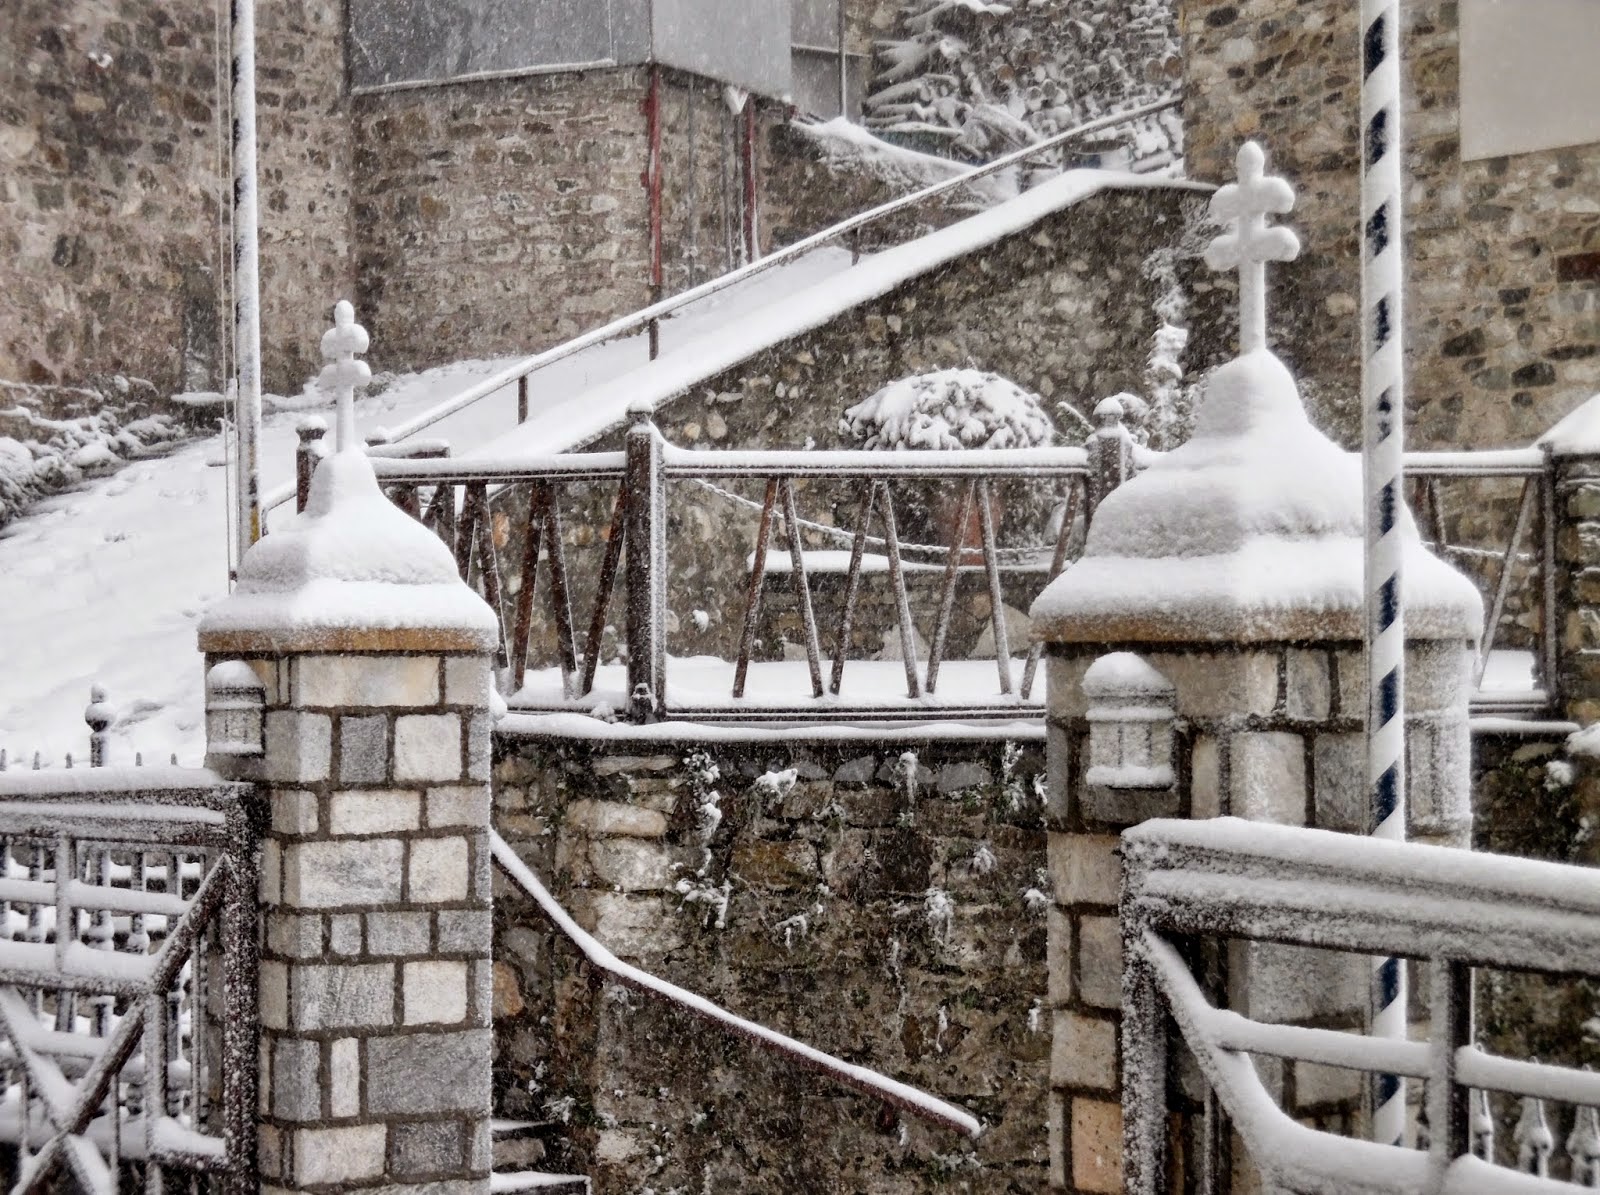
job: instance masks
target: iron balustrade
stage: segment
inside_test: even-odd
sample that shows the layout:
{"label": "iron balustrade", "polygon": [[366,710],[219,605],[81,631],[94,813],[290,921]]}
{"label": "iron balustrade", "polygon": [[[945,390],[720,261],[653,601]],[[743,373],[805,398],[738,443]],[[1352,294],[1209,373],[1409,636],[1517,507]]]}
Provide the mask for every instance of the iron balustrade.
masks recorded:
{"label": "iron balustrade", "polygon": [[[1572,1186],[1548,1177],[1558,1145],[1541,1101],[1559,1101],[1575,1108],[1566,1142],[1575,1185],[1600,1186],[1600,1074],[1491,1055],[1474,1044],[1473,969],[1481,967],[1575,977],[1600,976],[1600,873],[1593,869],[1225,818],[1206,821],[1151,821],[1124,832],[1121,919],[1124,953],[1122,1052],[1125,1181],[1129,1195],[1156,1195],[1167,1187],[1169,1018],[1197,1062],[1214,1106],[1227,1115],[1269,1190],[1349,1195],[1563,1191]],[[1429,1038],[1398,1042],[1336,1030],[1261,1022],[1212,1005],[1185,955],[1204,939],[1238,939],[1347,952],[1353,957],[1403,955],[1430,963]],[[1422,1149],[1411,1149],[1338,1136],[1303,1125],[1271,1096],[1251,1060],[1260,1056],[1361,1072],[1382,1072],[1425,1081]],[[1522,1102],[1509,1166],[1497,1165],[1490,1092]],[[1200,1137],[1215,1147],[1221,1139],[1214,1116]],[[1196,1159],[1202,1173],[1218,1174],[1215,1156]]]}

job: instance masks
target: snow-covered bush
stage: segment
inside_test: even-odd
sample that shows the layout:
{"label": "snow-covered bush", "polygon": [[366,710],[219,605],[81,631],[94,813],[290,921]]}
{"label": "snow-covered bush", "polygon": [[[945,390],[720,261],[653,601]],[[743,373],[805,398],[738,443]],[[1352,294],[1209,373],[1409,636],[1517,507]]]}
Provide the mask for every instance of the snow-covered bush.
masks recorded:
{"label": "snow-covered bush", "polygon": [[1056,431],[1039,397],[994,373],[970,369],[948,369],[904,378],[885,387],[844,413],[840,430],[872,449],[1028,448],[1050,444]]}
{"label": "snow-covered bush", "polygon": [[[1174,2],[1164,0],[908,0],[895,37],[877,45],[877,72],[866,104],[865,122],[870,128],[943,148],[954,156],[980,161],[1028,145],[1106,114],[1135,107],[1176,93],[1180,70]],[[1181,117],[1167,111],[1118,132],[1133,165],[1154,168],[1181,155]]]}

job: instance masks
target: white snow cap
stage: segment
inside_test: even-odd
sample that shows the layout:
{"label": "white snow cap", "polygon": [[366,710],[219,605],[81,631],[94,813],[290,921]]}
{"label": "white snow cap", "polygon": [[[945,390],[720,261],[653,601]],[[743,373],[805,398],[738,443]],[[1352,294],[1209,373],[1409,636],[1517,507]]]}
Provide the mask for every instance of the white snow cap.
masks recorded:
{"label": "white snow cap", "polygon": [[354,449],[330,454],[316,469],[305,512],[252,547],[241,564],[235,592],[208,612],[199,626],[203,649],[209,649],[206,639],[254,632],[281,645],[322,637],[330,641],[351,633],[401,631],[453,633],[466,647],[491,650],[498,640],[498,620],[485,602],[459,579],[453,555],[437,537],[383,496],[365,451]]}
{"label": "white snow cap", "polygon": [[1084,694],[1090,698],[1139,696],[1146,697],[1170,696],[1176,692],[1174,684],[1141,657],[1131,652],[1113,652],[1096,659],[1085,672],[1081,684]]}
{"label": "white snow cap", "polygon": [[1560,420],[1535,441],[1539,446],[1546,447],[1556,455],[1577,455],[1600,454],[1600,394],[1596,394]]}
{"label": "white snow cap", "polygon": [[915,375],[892,382],[844,413],[840,430],[863,441],[868,449],[951,449],[974,448],[1009,449],[1035,447],[1051,443],[1056,432],[1038,397],[993,372],[956,368]]}
{"label": "white snow cap", "polygon": [[[1262,349],[1233,360],[1213,373],[1199,407],[1192,438],[1109,495],[1095,512],[1082,559],[1045,590],[1032,608],[1035,635],[1051,642],[1358,640],[1362,638],[1364,517],[1360,458],[1341,449],[1309,423],[1293,376],[1276,356]],[[1482,600],[1470,581],[1424,548],[1408,512],[1401,513],[1408,637],[1424,639],[1476,639],[1482,629]]]}

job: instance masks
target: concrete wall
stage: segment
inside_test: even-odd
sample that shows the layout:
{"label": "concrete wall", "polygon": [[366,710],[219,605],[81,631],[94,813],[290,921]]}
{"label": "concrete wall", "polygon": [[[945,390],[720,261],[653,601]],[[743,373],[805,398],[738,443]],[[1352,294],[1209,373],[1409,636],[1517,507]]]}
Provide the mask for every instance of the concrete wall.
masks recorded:
{"label": "concrete wall", "polygon": [[[1457,5],[1446,0],[1423,0],[1404,6],[1407,99],[1403,122],[1410,187],[1407,192],[1409,401],[1417,446],[1485,448],[1528,443],[1600,385],[1600,151],[1594,145],[1462,162],[1460,149]],[[1293,222],[1306,247],[1300,261],[1277,270],[1274,321],[1280,351],[1299,376],[1318,423],[1353,447],[1359,435],[1357,136],[1359,79],[1356,5],[1307,5],[1292,0],[1187,0],[1181,9],[1189,170],[1197,179],[1231,178],[1233,156],[1243,138],[1259,138],[1268,151],[1270,169],[1288,176],[1300,191]]]}

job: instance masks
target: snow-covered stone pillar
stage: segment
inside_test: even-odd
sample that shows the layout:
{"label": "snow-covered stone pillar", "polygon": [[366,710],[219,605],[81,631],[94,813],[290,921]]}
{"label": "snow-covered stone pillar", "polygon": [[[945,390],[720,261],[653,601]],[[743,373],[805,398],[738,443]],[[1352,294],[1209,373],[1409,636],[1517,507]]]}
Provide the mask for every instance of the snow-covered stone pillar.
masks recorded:
{"label": "snow-covered stone pillar", "polygon": [[[1084,558],[1047,589],[1032,609],[1033,626],[1049,652],[1050,858],[1054,887],[1049,968],[1053,1029],[1050,1114],[1054,1190],[1120,1192],[1122,1145],[1119,1060],[1131,1051],[1120,1035],[1124,976],[1118,920],[1118,832],[1151,816],[1235,817],[1363,834],[1366,828],[1363,627],[1363,496],[1360,461],[1326,439],[1307,419],[1294,380],[1278,359],[1263,348],[1217,369],[1198,407],[1194,437],[1106,496],[1091,526]],[[1408,838],[1466,847],[1470,825],[1468,709],[1473,651],[1482,624],[1481,600],[1471,583],[1424,549],[1407,514],[1402,516],[1407,610],[1407,732],[1412,764]],[[1364,961],[1284,948],[1234,945],[1220,957],[1217,980],[1233,1008],[1256,1019],[1362,1028],[1370,970]],[[1349,1116],[1361,1106],[1360,1076],[1317,1066],[1273,1066],[1269,1080],[1295,1117]]]}
{"label": "snow-covered stone pillar", "polygon": [[254,671],[264,691],[260,751],[241,750],[239,735],[214,744],[208,763],[226,775],[258,782],[268,810],[261,866],[259,1154],[263,1189],[488,1192],[490,1167],[491,913],[488,846],[492,655],[498,634],[493,613],[461,580],[443,543],[383,498],[364,452],[355,447],[319,463],[306,512],[250,550],[233,594],[204,617],[199,639],[210,670],[234,660]]}

